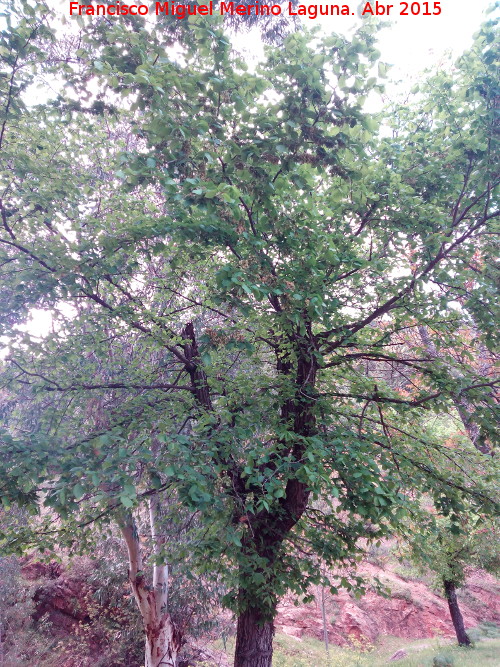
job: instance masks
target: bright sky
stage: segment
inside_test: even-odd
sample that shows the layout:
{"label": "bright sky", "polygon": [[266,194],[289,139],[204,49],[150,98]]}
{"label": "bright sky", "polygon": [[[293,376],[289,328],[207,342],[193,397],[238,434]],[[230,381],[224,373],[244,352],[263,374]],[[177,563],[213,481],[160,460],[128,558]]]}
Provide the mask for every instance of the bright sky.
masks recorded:
{"label": "bright sky", "polygon": [[[391,0],[394,4],[379,2],[381,6],[392,6],[389,16],[380,16],[382,20],[390,21],[390,25],[381,32],[379,46],[382,61],[392,64],[391,78],[400,80],[413,79],[425,68],[439,63],[445,53],[449,51],[456,57],[471,45],[473,36],[486,16],[486,10],[495,4],[495,0],[444,0],[424,2],[402,2]],[[301,18],[305,25],[309,27],[321,25],[324,32],[350,33],[361,20],[357,15],[368,3],[358,0],[343,0],[350,8],[351,16],[319,16],[315,19]],[[262,51],[258,31],[253,31],[249,34],[239,34],[235,40],[238,47],[244,49],[251,58]],[[45,0],[61,16],[69,17],[69,0]],[[297,0],[307,5],[312,3],[325,7],[335,3],[341,4],[337,0]],[[411,14],[411,9],[432,12],[437,11],[436,4],[441,10],[441,14],[428,16]],[[149,0],[121,0],[122,4],[149,4]],[[261,4],[271,4],[280,0],[260,0]],[[399,14],[406,10],[409,15],[404,17]],[[148,18],[154,21],[155,17],[153,12]],[[87,0],[78,0],[80,4],[85,4]],[[369,3],[375,9],[376,1]],[[176,4],[182,4],[182,0],[175,0]],[[497,0],[497,13],[500,8],[500,4]],[[209,0],[198,0],[200,4]],[[120,20],[119,16],[111,20]]]}
{"label": "bright sky", "polygon": [[[381,19],[391,21],[391,26],[385,29],[381,38],[382,59],[395,65],[402,73],[420,71],[423,67],[435,63],[445,51],[451,50],[457,55],[470,46],[473,35],[484,18],[485,10],[495,4],[495,0],[447,0],[405,3],[392,0],[394,4],[379,2],[384,6],[392,6],[388,19],[386,15]],[[351,16],[319,16],[315,19],[303,18],[303,22],[308,26],[322,25],[326,32],[349,32],[360,19],[353,15],[365,7],[366,2],[357,0],[343,0],[352,11]],[[69,16],[69,0],[47,0],[48,4],[56,9],[61,16]],[[441,14],[436,16],[411,15],[411,7],[418,11],[419,4],[421,13],[425,11],[435,12],[435,4],[441,7]],[[342,4],[337,0],[298,0],[307,5],[312,3],[325,7],[334,3]],[[256,35],[246,40],[242,34],[237,40],[254,51],[256,44]],[[149,0],[121,0],[122,4],[149,4]],[[260,0],[261,4],[271,4],[279,0]],[[405,9],[406,4],[408,16],[399,16],[400,12]],[[176,4],[182,4],[182,0],[175,0]],[[81,4],[85,4],[86,0],[78,0]],[[369,3],[375,8],[376,1]],[[197,0],[201,3],[209,0]]]}
{"label": "bright sky", "polygon": [[[390,79],[413,79],[424,69],[440,62],[445,54],[450,51],[455,58],[472,45],[472,37],[486,17],[486,10],[494,4],[494,0],[442,0],[437,3],[441,9],[441,14],[436,16],[411,15],[411,7],[420,5],[420,11],[434,11],[434,2],[409,3],[408,16],[399,16],[405,4],[392,0],[394,4],[389,16],[379,17],[391,23],[380,34],[378,47],[381,52],[381,60],[392,65],[390,72]],[[325,33],[335,32],[349,34],[360,21],[358,16],[322,16],[315,19],[301,18],[307,27],[321,25]],[[255,52],[258,38],[254,33],[249,37],[239,36],[237,42],[241,46],[242,42],[249,52]],[[344,0],[354,11],[365,7],[366,2]],[[337,4],[338,0],[300,0],[307,5],[313,2],[326,6],[333,2]],[[386,6],[391,4],[382,2],[380,4]],[[270,5],[272,0],[266,0]],[[374,1],[371,7],[375,8]]]}
{"label": "bright sky", "polygon": [[[455,57],[471,46],[473,35],[485,19],[485,10],[493,3],[489,0],[441,0],[442,13],[438,16],[394,16],[392,25],[382,32],[379,47],[382,53],[382,60],[392,64],[391,77],[404,78],[414,75],[430,65],[435,65],[447,51],[451,51]],[[401,4],[396,2],[395,7],[398,11]],[[328,26],[334,28],[333,23],[330,19]],[[422,9],[426,3],[419,2]],[[429,3],[431,12],[433,3]]]}

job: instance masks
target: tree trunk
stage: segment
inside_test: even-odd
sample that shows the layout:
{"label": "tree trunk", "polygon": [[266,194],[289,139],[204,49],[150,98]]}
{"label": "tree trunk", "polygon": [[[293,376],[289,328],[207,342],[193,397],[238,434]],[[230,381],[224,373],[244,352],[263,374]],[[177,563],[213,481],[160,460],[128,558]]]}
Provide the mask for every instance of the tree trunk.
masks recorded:
{"label": "tree trunk", "polygon": [[[176,667],[177,657],[182,645],[182,632],[176,627],[167,610],[168,588],[167,580],[168,572],[166,564],[154,566],[153,580],[154,588],[148,587],[145,580],[140,543],[136,525],[132,515],[129,511],[119,519],[119,526],[126,543],[129,557],[129,582],[142,618],[145,634],[145,667]],[[150,518],[155,550],[161,542],[156,533],[154,518],[155,503],[150,503]]]}
{"label": "tree trunk", "polygon": [[[277,600],[269,601],[273,598],[275,577],[283,576],[279,573],[280,550],[283,543],[289,533],[300,519],[306,509],[310,491],[307,485],[295,477],[291,477],[286,482],[284,497],[281,497],[271,511],[264,510],[251,517],[252,532],[247,533],[242,549],[248,549],[249,565],[255,556],[254,569],[261,574],[264,566],[267,582],[257,593],[250,587],[243,585],[239,592],[243,610],[238,616],[235,660],[234,667],[271,667],[272,661],[274,629],[274,619],[276,612]],[[295,384],[296,388],[294,398],[287,398],[282,405],[281,414],[282,424],[289,424],[293,418],[293,430],[299,437],[291,446],[289,451],[292,458],[300,465],[305,452],[304,437],[310,437],[316,433],[315,401],[314,391],[317,368],[315,360],[311,358],[308,349],[298,349]],[[279,358],[278,363],[278,371],[287,375],[291,370],[291,365]]]}
{"label": "tree trunk", "polygon": [[452,581],[444,580],[443,583],[446,596],[452,620],[458,641],[459,646],[470,646],[471,642],[465,630],[463,619],[458,603],[456,595],[456,586]]}
{"label": "tree trunk", "polygon": [[272,660],[274,629],[274,623],[271,621],[262,621],[261,616],[257,610],[250,607],[238,616],[235,658],[234,663],[234,667],[271,667]]}
{"label": "tree trunk", "polygon": [[327,654],[329,654],[329,640],[327,622],[326,616],[325,599],[325,590],[324,585],[321,585],[321,607],[323,627],[323,634],[325,649]]}
{"label": "tree trunk", "polygon": [[[307,506],[310,491],[306,483],[292,476],[286,482],[284,493],[272,510],[263,510],[245,518],[251,529],[247,533],[242,547],[248,557],[239,595],[241,612],[238,617],[234,667],[271,667],[273,646],[274,623],[277,601],[273,599],[276,564],[283,541],[302,516]],[[316,401],[315,388],[317,369],[317,359],[311,352],[318,349],[317,342],[313,338],[311,326],[307,322],[308,338],[294,334],[285,342],[283,354],[277,354],[277,373],[290,379],[295,369],[295,389],[293,397],[286,396],[281,407],[281,420],[288,430],[292,421],[292,430],[299,436],[294,444],[283,443],[284,449],[288,448],[290,457],[301,467],[306,447],[304,439],[316,434]],[[183,331],[183,350],[186,361],[185,368],[188,372],[193,393],[200,408],[208,413],[213,411],[208,380],[201,363],[193,323],[188,323]],[[220,459],[229,471],[236,493],[243,495],[246,489],[246,482],[231,457]],[[252,585],[248,586],[248,574],[252,569],[262,575],[263,561],[268,585],[255,592]],[[288,349],[289,342],[297,354],[295,363]],[[243,518],[236,514],[236,520]],[[283,450],[280,455],[286,456]]]}
{"label": "tree trunk", "polygon": [[164,613],[159,623],[155,623],[145,624],[146,645],[145,656],[145,667],[176,667],[177,656],[181,647],[177,631],[169,615]]}

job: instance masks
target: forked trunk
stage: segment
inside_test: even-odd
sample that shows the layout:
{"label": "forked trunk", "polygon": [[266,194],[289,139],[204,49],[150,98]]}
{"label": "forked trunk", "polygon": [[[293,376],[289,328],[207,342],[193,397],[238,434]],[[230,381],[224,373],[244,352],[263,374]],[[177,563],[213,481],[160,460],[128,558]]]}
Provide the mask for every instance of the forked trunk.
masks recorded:
{"label": "forked trunk", "polygon": [[471,643],[465,629],[462,615],[458,603],[456,592],[456,586],[452,581],[444,580],[443,582],[446,596],[452,620],[458,641],[459,646],[470,646]]}
{"label": "forked trunk", "polygon": [[274,625],[272,621],[262,621],[259,612],[253,608],[249,608],[238,617],[234,667],[271,667],[272,660],[274,629]]}
{"label": "forked trunk", "polygon": [[[182,645],[182,633],[175,625],[167,609],[168,597],[168,568],[166,564],[155,564],[153,570],[153,588],[147,586],[144,574],[140,543],[136,525],[131,512],[123,515],[118,522],[127,546],[129,558],[129,580],[134,597],[141,615],[145,634],[145,667],[175,667],[178,654]],[[150,502],[150,517],[153,542],[158,555],[158,549],[161,545],[155,526],[155,502]]]}
{"label": "forked trunk", "polygon": [[173,624],[169,615],[165,613],[159,623],[155,624],[152,623],[145,626],[146,643],[145,658],[145,667],[176,667],[177,657],[181,647],[180,637]]}

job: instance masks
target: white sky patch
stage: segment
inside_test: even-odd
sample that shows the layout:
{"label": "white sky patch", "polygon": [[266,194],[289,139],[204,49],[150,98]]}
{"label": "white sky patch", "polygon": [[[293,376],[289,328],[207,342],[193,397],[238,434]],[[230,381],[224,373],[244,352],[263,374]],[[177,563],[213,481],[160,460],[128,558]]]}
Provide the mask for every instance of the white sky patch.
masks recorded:
{"label": "white sky patch", "polygon": [[32,309],[30,312],[30,317],[26,324],[18,326],[19,331],[28,331],[33,337],[42,338],[48,335],[52,329],[53,325],[53,320],[51,312],[41,309]]}
{"label": "white sky patch", "polygon": [[[17,331],[29,333],[32,337],[41,339],[47,336],[53,329],[53,317],[51,311],[34,308],[30,312],[30,316],[26,322],[16,327]],[[0,339],[0,360],[5,359],[8,354],[9,350],[8,346],[11,339],[11,336],[2,336]]]}
{"label": "white sky patch", "polygon": [[[394,2],[388,18],[386,16],[378,17],[391,23],[380,32],[378,48],[381,52],[381,60],[392,65],[390,78],[399,78],[410,83],[415,76],[427,67],[438,65],[446,53],[450,52],[453,57],[457,57],[471,46],[474,34],[486,18],[486,10],[493,5],[493,0],[440,0],[441,14],[436,16],[399,16],[399,11],[404,8],[404,3]],[[359,16],[319,16],[315,19],[302,17],[303,24],[307,27],[321,26],[322,32],[326,34],[334,32],[347,35],[352,33],[361,22]],[[237,47],[245,51],[251,59],[261,56],[263,51],[257,28],[248,33],[240,34],[236,41]],[[328,0],[321,2],[310,2],[302,0],[303,5],[314,4],[326,6],[334,3]],[[365,6],[365,2],[349,2],[349,6],[357,10]],[[429,2],[429,11],[433,11],[434,2]],[[421,11],[424,11],[424,2],[420,2]]]}
{"label": "white sky patch", "polygon": [[[436,3],[432,0],[428,2],[408,3],[408,16],[399,16],[406,3],[394,2],[389,17],[381,15],[380,19],[390,21],[390,25],[381,32],[379,45],[382,60],[393,64],[393,74],[407,78],[427,67],[438,63],[444,54],[450,50],[455,57],[471,46],[472,37],[486,17],[485,11],[494,4],[493,0],[440,0],[441,14],[429,16],[411,15],[411,4],[419,4],[423,13],[426,4],[432,13]],[[315,19],[301,17],[303,24],[308,27],[321,26],[322,32],[327,33],[336,32],[349,35],[361,21],[357,14],[367,3],[355,0],[345,1],[357,16],[319,16]],[[259,32],[256,28],[248,33],[240,33],[235,41],[238,47],[254,57],[262,54]],[[69,18],[69,0],[48,0],[47,4],[55,9],[57,16]],[[313,4],[325,6],[344,3],[327,0],[312,2],[302,0],[304,5]],[[127,4],[141,4],[140,0],[128,0]],[[154,8],[147,19],[155,21]],[[86,21],[96,20],[87,16]],[[392,3],[379,2],[386,6]],[[79,0],[80,4],[85,4],[85,0]],[[183,4],[179,0],[175,0],[176,4]],[[267,0],[267,4],[273,4],[272,0]],[[120,17],[110,19],[119,21]],[[213,3],[217,7],[217,0]],[[370,4],[375,7],[375,2]],[[198,0],[203,4],[204,0]]]}

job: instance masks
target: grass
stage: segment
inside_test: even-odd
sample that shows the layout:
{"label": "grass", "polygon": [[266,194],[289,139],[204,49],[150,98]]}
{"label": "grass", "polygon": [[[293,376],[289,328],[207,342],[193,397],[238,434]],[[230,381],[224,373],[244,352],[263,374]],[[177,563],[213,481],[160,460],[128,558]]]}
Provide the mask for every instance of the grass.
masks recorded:
{"label": "grass", "polygon": [[[432,667],[434,656],[445,655],[453,657],[454,667],[500,667],[500,639],[484,638],[473,648],[469,649],[461,648],[441,638],[424,639],[415,641],[391,636],[382,636],[376,645],[362,644],[354,640],[354,647],[349,649],[331,645],[328,657],[324,645],[321,641],[311,638],[304,638],[300,641],[282,633],[276,633],[274,642],[273,667],[380,667],[390,665],[401,667]],[[404,649],[409,656],[390,663],[389,658],[399,649]],[[234,638],[230,638],[227,642],[225,649],[228,655],[232,658],[234,654]],[[223,650],[222,642],[215,642],[218,649]]]}
{"label": "grass", "polygon": [[[281,634],[276,634],[274,646],[273,667],[382,667],[382,665],[393,664],[402,667],[432,667],[434,656],[445,654],[453,658],[455,667],[498,667],[500,663],[500,639],[486,639],[479,642],[474,649],[464,649],[439,639],[412,641],[394,637],[385,637],[375,646],[363,646],[359,644],[351,649],[344,649],[331,645],[329,658],[326,654],[324,646],[321,641],[305,638],[300,642]],[[403,648],[409,657],[390,663],[389,659],[397,650]]]}

